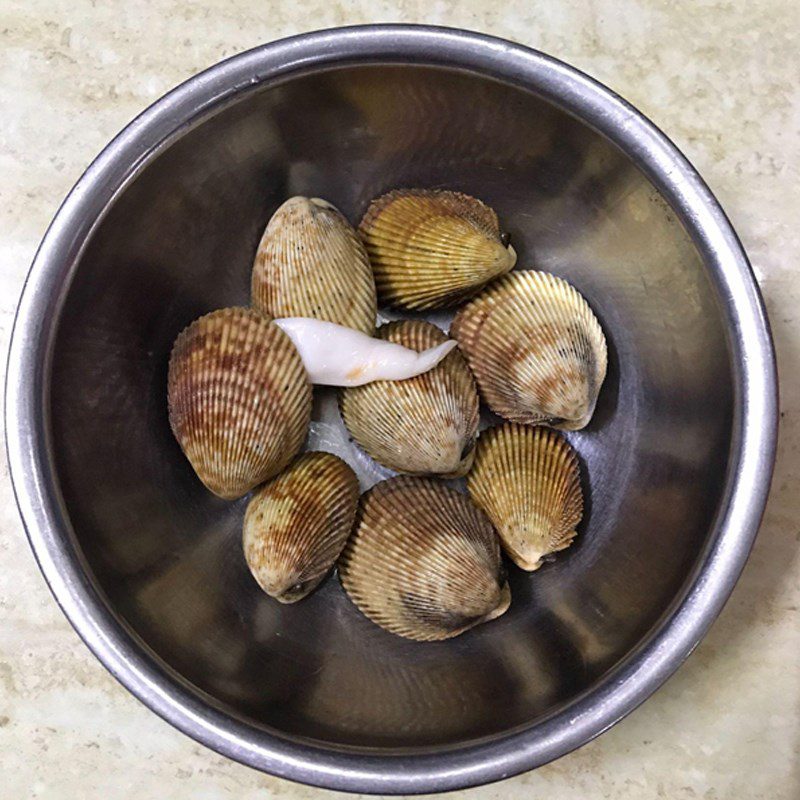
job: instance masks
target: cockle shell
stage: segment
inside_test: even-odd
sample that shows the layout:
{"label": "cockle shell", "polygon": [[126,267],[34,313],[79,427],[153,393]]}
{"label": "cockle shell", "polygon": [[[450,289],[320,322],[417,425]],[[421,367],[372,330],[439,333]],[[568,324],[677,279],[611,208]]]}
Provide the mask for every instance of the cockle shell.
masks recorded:
{"label": "cockle shell", "polygon": [[[411,474],[434,474],[450,477],[457,477],[467,473],[472,463],[479,418],[479,400],[475,381],[462,355],[455,350],[430,371],[416,377],[401,381],[381,381],[343,390],[340,395],[340,408],[345,425],[356,442],[374,459],[390,469]],[[379,338],[419,351],[423,351],[447,341],[446,335],[433,324],[423,321],[406,320],[386,324],[376,332]]]}
{"label": "cockle shell", "polygon": [[472,504],[468,497],[431,479],[401,476],[379,483],[362,496],[355,529],[340,558],[339,570],[342,583],[349,597],[368,618],[388,631],[407,638],[423,641],[441,640],[453,637],[480,623],[496,618],[506,611],[510,603],[510,594],[497,537],[486,516]]}
{"label": "cockle shell", "polygon": [[591,419],[607,367],[607,349],[604,334],[588,303],[569,283],[551,274],[534,271],[517,271],[496,282],[458,312],[449,332],[458,342],[477,380],[482,396],[494,412],[511,421],[529,424],[542,424],[573,430],[585,427]]}
{"label": "cockle shell", "polygon": [[359,232],[364,242],[372,264],[378,295],[382,302],[392,306],[413,309],[427,309],[452,306],[471,296],[487,283],[512,269],[516,261],[516,254],[500,231],[497,216],[494,211],[479,200],[466,194],[442,190],[396,190],[379,197],[370,204],[359,226]]}
{"label": "cockle shell", "polygon": [[302,447],[309,426],[311,410],[311,388],[299,355],[286,334],[272,322],[258,313],[244,308],[226,308],[207,314],[189,325],[176,339],[169,361],[168,396],[170,425],[177,440],[201,481],[214,493],[226,499],[237,498],[282,470]]}
{"label": "cockle shell", "polygon": [[567,548],[576,536],[576,527],[582,519],[583,503],[577,455],[561,434],[546,428],[506,423],[483,431],[478,441],[474,466],[467,478],[468,491],[473,500],[488,516],[498,533],[504,548],[515,563],[523,569],[532,571],[540,568],[544,556]]}
{"label": "cockle shell", "polygon": [[266,593],[283,603],[292,603],[305,597],[321,582],[338,557],[352,529],[359,497],[359,482],[353,470],[340,458],[326,452],[308,452],[299,457],[288,469],[257,490],[250,501],[245,516],[243,532],[243,544],[246,561],[255,579]]}
{"label": "cockle shell", "polygon": [[332,322],[370,334],[374,332],[376,317],[376,295],[373,275],[365,249],[357,234],[344,217],[334,206],[322,199],[296,196],[283,203],[269,221],[258,247],[252,274],[252,300],[254,307],[274,317],[308,317]]}

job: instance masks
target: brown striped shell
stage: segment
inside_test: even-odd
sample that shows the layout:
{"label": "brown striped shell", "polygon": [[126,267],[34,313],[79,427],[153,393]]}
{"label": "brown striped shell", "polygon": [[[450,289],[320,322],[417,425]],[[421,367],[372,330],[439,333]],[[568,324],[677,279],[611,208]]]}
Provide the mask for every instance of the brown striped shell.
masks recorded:
{"label": "brown striped shell", "polygon": [[311,592],[323,579],[338,557],[351,531],[359,498],[359,482],[352,469],[340,458],[326,452],[308,452],[299,457],[288,469],[257,490],[250,501],[244,518],[243,537],[244,553],[249,569],[260,586],[268,594],[283,603],[297,602]]}
{"label": "brown striped shell", "polygon": [[215,494],[228,500],[240,497],[284,468],[298,452],[306,437],[311,415],[311,387],[299,355],[286,334],[264,316],[245,308],[227,308],[212,312],[192,323],[177,337],[170,356],[168,382],[169,419],[174,435],[201,481]]}
{"label": "brown striped shell", "polygon": [[[374,459],[390,469],[411,474],[435,474],[447,477],[463,476],[471,467],[479,419],[479,400],[475,381],[462,355],[455,349],[433,369],[416,377],[400,381],[379,381],[343,390],[340,395],[340,408],[344,422],[353,439]],[[418,319],[387,323],[377,330],[377,337],[420,352],[447,341],[446,335],[433,324]]]}
{"label": "brown striped shell", "polygon": [[607,349],[604,334],[588,303],[569,283],[546,272],[517,271],[496,282],[458,312],[449,333],[457,340],[476,378],[483,398],[494,412],[511,421],[529,424],[543,424],[571,430],[584,428],[591,419],[607,367]]}
{"label": "brown striped shell", "polygon": [[355,530],[340,558],[339,570],[342,583],[349,597],[368,618],[388,631],[407,638],[423,641],[442,640],[456,636],[474,626],[498,617],[506,611],[510,603],[510,594],[497,537],[488,519],[466,496],[429,478],[401,476],[379,483],[362,496]]}
{"label": "brown striped shell", "polygon": [[428,309],[452,306],[473,295],[487,283],[512,269],[516,261],[516,255],[501,232],[495,212],[479,200],[466,194],[442,190],[410,190],[391,191],[371,202],[358,229],[372,264],[378,295],[383,304],[410,309]]}
{"label": "brown striped shell", "polygon": [[252,274],[252,302],[254,307],[276,318],[293,317],[307,317],[324,320],[362,331],[370,335],[374,332],[376,317],[376,295],[373,275],[365,249],[357,234],[340,212],[324,199],[295,196],[283,203],[269,221],[258,247]]}
{"label": "brown striped shell", "polygon": [[475,463],[467,479],[468,492],[473,500],[487,515],[497,530],[504,548],[515,563],[523,569],[532,571],[540,568],[544,556],[567,548],[576,536],[576,527],[582,519],[583,501],[577,455],[561,434],[547,428],[505,423],[482,432],[477,445]]}

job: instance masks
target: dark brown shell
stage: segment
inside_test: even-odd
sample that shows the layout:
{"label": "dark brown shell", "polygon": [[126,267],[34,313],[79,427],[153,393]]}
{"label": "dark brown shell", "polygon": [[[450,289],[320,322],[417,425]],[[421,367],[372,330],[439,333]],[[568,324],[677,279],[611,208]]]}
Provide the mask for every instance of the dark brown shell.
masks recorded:
{"label": "dark brown shell", "polygon": [[246,561],[255,579],[266,593],[284,603],[292,603],[305,597],[319,584],[338,557],[352,529],[359,496],[359,482],[352,469],[340,458],[326,452],[309,452],[302,455],[285,471],[257,490],[250,501],[245,516],[243,531],[243,544]]}
{"label": "dark brown shell", "polygon": [[[450,477],[463,476],[471,467],[479,419],[479,400],[475,381],[462,355],[456,349],[432,370],[416,377],[401,381],[380,381],[343,390],[340,395],[340,408],[345,425],[356,442],[374,459],[390,469],[409,474],[434,474]],[[433,324],[419,320],[407,320],[385,324],[377,332],[378,337],[420,352],[447,341],[446,335]]]}
{"label": "dark brown shell", "polygon": [[271,321],[258,313],[244,308],[229,308],[215,311],[193,322],[177,338],[170,357],[168,381],[169,418],[173,433],[198,476],[212,492],[226,499],[238,498],[282,470],[294,457],[302,446],[309,426],[311,410],[311,387],[299,355],[287,335]]}
{"label": "dark brown shell", "polygon": [[379,483],[362,496],[355,530],[340,558],[339,569],[342,583],[349,597],[368,618],[388,631],[407,638],[426,641],[447,639],[503,614],[510,604],[510,592],[501,558],[499,541],[488,519],[466,496],[431,479],[401,476]]}

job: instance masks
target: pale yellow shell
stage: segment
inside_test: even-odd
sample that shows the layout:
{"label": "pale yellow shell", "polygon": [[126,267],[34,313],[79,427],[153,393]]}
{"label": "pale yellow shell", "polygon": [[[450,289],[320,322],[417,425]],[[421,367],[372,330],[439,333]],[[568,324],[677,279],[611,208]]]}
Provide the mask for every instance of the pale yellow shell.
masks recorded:
{"label": "pale yellow shell", "polygon": [[201,481],[213,492],[223,498],[232,499],[243,495],[284,468],[298,452],[306,437],[311,415],[311,387],[299,355],[286,334],[272,322],[257,312],[242,308],[229,308],[215,311],[193,322],[176,339],[169,361],[168,390],[169,418],[173,433]]}
{"label": "pale yellow shell", "polygon": [[376,295],[373,275],[365,249],[357,234],[340,212],[331,204],[321,199],[296,196],[283,203],[269,221],[258,247],[252,274],[252,300],[254,307],[276,318],[293,317],[306,317],[324,320],[362,331],[370,335],[374,332],[376,317]]}
{"label": "pale yellow shell", "polygon": [[582,519],[583,503],[577,455],[561,434],[547,428],[505,423],[482,432],[477,445],[475,463],[467,479],[468,490],[473,500],[487,515],[497,530],[504,548],[518,566],[529,571],[539,569],[544,556],[567,548],[576,536],[576,527]]}
{"label": "pale yellow shell", "polygon": [[[344,422],[353,439],[374,459],[390,469],[409,474],[435,474],[448,477],[457,477],[465,474],[471,466],[479,419],[479,400],[475,381],[462,355],[455,349],[432,370],[416,377],[401,381],[380,381],[343,390],[340,396],[340,408]],[[420,352],[448,340],[446,335],[433,324],[419,320],[406,320],[383,325],[377,332],[378,337]]]}
{"label": "pale yellow shell", "polygon": [[497,537],[488,519],[466,496],[429,478],[400,476],[377,484],[362,497],[355,530],[341,556],[339,566],[341,581],[349,597],[368,618],[388,631],[407,638],[425,641],[451,638],[480,623],[496,618],[506,611],[510,603],[510,594]]}
{"label": "pale yellow shell", "polygon": [[607,367],[607,347],[602,329],[585,299],[566,281],[545,272],[517,271],[496,282],[458,312],[450,329],[450,335],[456,339],[476,378],[483,398],[494,412],[511,421],[529,424],[543,424],[566,429],[581,429],[590,422]]}
{"label": "pale yellow shell", "polygon": [[495,212],[476,198],[456,192],[441,190],[397,190],[381,196],[371,203],[359,226],[373,268],[379,299],[386,305],[412,309],[429,309],[455,305],[479,291],[485,284],[512,269],[517,256],[501,234]]}
{"label": "pale yellow shell", "polygon": [[352,469],[340,458],[326,452],[309,452],[302,455],[285,471],[257,490],[250,501],[244,519],[243,544],[246,561],[255,579],[266,593],[283,603],[292,603],[305,597],[321,582],[338,557],[352,529],[359,497],[358,479]]}

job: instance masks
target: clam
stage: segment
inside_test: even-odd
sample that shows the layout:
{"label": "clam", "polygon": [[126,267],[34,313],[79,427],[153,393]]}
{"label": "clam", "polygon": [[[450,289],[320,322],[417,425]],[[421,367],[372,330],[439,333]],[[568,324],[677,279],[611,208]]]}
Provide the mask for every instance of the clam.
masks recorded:
{"label": "clam", "polygon": [[510,594],[497,537],[488,519],[466,496],[429,478],[401,476],[379,483],[362,496],[355,531],[345,547],[339,562],[340,577],[348,596],[367,617],[388,631],[407,638],[423,641],[448,639],[503,614],[510,605]]}
{"label": "clam", "polygon": [[478,442],[474,466],[467,478],[468,491],[475,504],[485,512],[497,530],[504,548],[515,563],[523,569],[533,571],[540,567],[545,556],[567,548],[576,536],[576,527],[582,519],[583,501],[577,456],[572,448],[560,434],[547,428],[505,423],[483,431]]}
{"label": "clam", "polygon": [[308,452],[299,457],[288,469],[257,490],[250,501],[244,518],[243,539],[244,552],[249,569],[260,586],[268,594],[283,603],[292,603],[305,597],[321,582],[338,557],[351,531],[359,498],[359,482],[352,469],[340,458],[326,452]]}
{"label": "clam", "polygon": [[297,196],[285,201],[270,219],[258,246],[252,274],[252,304],[272,317],[306,317],[329,321],[370,334],[374,331],[376,316],[376,295],[373,275],[365,249],[354,229],[334,206],[322,199]]}
{"label": "clam", "polygon": [[449,331],[465,355],[476,378],[483,398],[494,412],[511,421],[529,424],[542,424],[573,430],[585,427],[591,419],[607,367],[607,347],[602,329],[585,299],[566,281],[545,272],[518,271],[499,280],[458,312]]}
{"label": "clam", "polygon": [[359,232],[364,242],[372,264],[378,295],[382,302],[392,306],[411,309],[428,309],[452,306],[473,295],[490,281],[510,271],[516,262],[516,255],[506,236],[501,234],[496,213],[479,200],[466,194],[442,190],[396,190],[379,197],[370,204],[359,226]]}
{"label": "clam", "polygon": [[176,339],[170,358],[168,380],[169,421],[174,435],[201,481],[214,493],[226,499],[238,498],[282,470],[302,447],[309,426],[311,410],[311,388],[299,355],[286,334],[272,322],[256,312],[243,308],[226,308],[211,313],[193,322]]}
{"label": "clam", "polygon": [[[475,381],[462,355],[454,350],[433,369],[418,376],[401,381],[381,381],[343,390],[340,396],[340,408],[345,425],[353,438],[368,454],[382,465],[399,472],[415,474],[435,474],[455,478],[466,473],[472,463],[479,418],[479,400]],[[429,322],[407,320],[386,324],[377,331],[378,338],[421,352],[446,342],[448,337],[438,328]]]}

